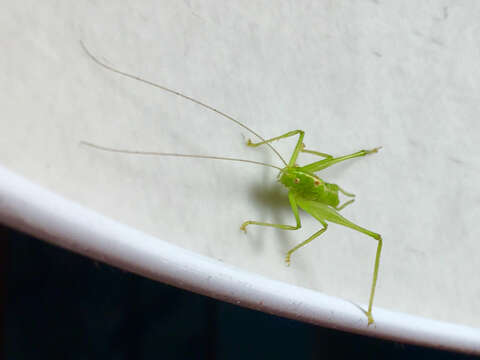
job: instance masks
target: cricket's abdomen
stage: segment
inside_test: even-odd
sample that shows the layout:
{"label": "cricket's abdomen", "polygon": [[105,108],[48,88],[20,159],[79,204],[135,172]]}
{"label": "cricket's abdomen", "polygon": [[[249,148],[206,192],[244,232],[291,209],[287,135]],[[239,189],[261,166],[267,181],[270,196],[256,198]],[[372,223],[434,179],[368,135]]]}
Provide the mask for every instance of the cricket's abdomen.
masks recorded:
{"label": "cricket's abdomen", "polygon": [[279,181],[291,191],[305,199],[310,200],[317,201],[330,206],[335,207],[339,204],[338,189],[338,185],[327,183],[315,175],[311,173],[299,170],[298,168],[287,168],[282,170]]}

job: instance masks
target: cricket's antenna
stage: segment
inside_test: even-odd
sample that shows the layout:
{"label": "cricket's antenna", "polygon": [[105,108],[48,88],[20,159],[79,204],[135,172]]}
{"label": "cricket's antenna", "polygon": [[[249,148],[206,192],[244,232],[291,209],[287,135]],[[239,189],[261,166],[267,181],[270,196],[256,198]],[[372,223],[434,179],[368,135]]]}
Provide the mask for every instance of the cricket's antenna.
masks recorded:
{"label": "cricket's antenna", "polygon": [[80,144],[94,148],[99,150],[113,152],[129,154],[136,155],[164,156],[178,157],[195,158],[207,159],[222,160],[241,162],[250,163],[264,166],[274,168],[278,170],[283,171],[280,167],[265,163],[251,160],[224,157],[203,155],[186,154],[172,153],[156,152],[142,151],[135,151],[122,149],[118,149],[106,147],[98,145],[88,142],[84,141],[80,141]]}
{"label": "cricket's antenna", "polygon": [[[173,94],[183,98],[212,111],[225,118],[233,122],[242,127],[257,137],[263,142],[267,141],[263,137],[245,125],[231,116],[223,112],[222,112],[211,106],[193,98],[177,91],[155,83],[131,74],[123,72],[103,63],[90,52],[82,41],[79,41],[83,49],[90,58],[99,65],[111,71],[124,76],[144,83]],[[279,158],[283,162],[285,166],[288,166],[286,162],[280,154],[270,143],[266,143]]]}

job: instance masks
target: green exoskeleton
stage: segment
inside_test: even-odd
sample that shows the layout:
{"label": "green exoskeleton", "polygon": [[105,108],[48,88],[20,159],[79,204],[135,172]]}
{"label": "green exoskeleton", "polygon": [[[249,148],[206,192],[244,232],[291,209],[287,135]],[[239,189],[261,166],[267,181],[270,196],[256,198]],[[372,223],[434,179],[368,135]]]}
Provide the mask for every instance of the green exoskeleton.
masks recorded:
{"label": "green exoskeleton", "polygon": [[[368,308],[366,312],[369,325],[374,322],[372,315],[372,309],[378,273],[380,256],[382,247],[382,239],[380,235],[353,223],[338,213],[355,200],[351,199],[340,205],[339,193],[351,198],[355,196],[335,184],[328,183],[319,178],[315,173],[340,162],[378,152],[379,147],[371,150],[362,150],[349,155],[337,157],[324,153],[306,149],[303,140],[305,131],[295,130],[279,136],[266,140],[247,126],[230,116],[202,102],[176,91],[141,78],[118,70],[103,63],[90,53],[82,42],[82,47],[90,58],[100,66],[121,75],[150,85],[195,103],[218,114],[242,127],[261,140],[255,143],[248,139],[247,145],[253,147],[264,145],[270,147],[283,163],[283,168],[272,165],[254,161],[241,159],[202,155],[193,155],[170,153],[123,150],[105,147],[86,142],[81,143],[102,150],[141,155],[155,155],[212,159],[238,161],[257,164],[278,169],[279,173],[278,179],[288,190],[288,197],[295,220],[296,225],[275,224],[250,220],[243,223],[240,227],[245,233],[248,225],[267,226],[287,230],[296,230],[301,227],[301,223],[298,208],[302,209],[320,222],[322,228],[305,240],[287,252],[285,260],[288,266],[293,253],[324,233],[328,226],[327,222],[336,223],[358,231],[371,237],[377,241],[377,248]],[[288,164],[270,142],[298,135],[298,140]],[[321,160],[302,166],[297,166],[297,158],[301,152],[323,157]]]}

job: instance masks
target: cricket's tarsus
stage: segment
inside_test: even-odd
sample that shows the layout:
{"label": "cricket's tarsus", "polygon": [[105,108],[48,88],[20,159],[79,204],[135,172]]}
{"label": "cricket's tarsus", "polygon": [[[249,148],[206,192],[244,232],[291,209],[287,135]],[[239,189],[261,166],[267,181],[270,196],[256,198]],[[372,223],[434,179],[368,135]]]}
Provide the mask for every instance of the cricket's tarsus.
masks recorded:
{"label": "cricket's tarsus", "polygon": [[[101,66],[109,70],[132,79],[148,84],[191,101],[220,115],[236,123],[262,140],[256,144],[248,139],[247,146],[254,147],[265,145],[269,146],[277,155],[285,165],[283,168],[268,164],[249,160],[203,155],[192,155],[172,153],[140,151],[125,150],[110,148],[82,141],[81,144],[105,151],[117,152],[138,155],[153,155],[198,158],[236,161],[250,163],[274,168],[280,171],[278,179],[288,190],[288,197],[295,220],[296,225],[275,224],[250,220],[243,223],[240,228],[246,233],[248,225],[266,226],[286,230],[296,230],[301,227],[301,223],[298,208],[300,207],[320,222],[322,228],[307,239],[288,251],[285,258],[286,264],[290,265],[291,257],[294,252],[306,245],[325,232],[328,227],[327,221],[345,226],[369,236],[377,241],[377,247],[368,308],[365,312],[369,325],[373,323],[372,309],[378,274],[382,243],[382,237],[378,234],[351,222],[338,212],[354,202],[353,198],[340,205],[339,192],[348,197],[355,196],[335,184],[326,182],[319,178],[315,173],[343,161],[376,153],[381,147],[374,148],[370,150],[362,150],[348,155],[337,157],[322,152],[306,149],[303,142],[304,130],[294,130],[273,138],[266,140],[242,123],[228,115],[208,105],[181,93],[141,78],[118,70],[101,62],[89,52],[85,45],[81,42],[82,47],[90,58]],[[270,143],[275,141],[298,135],[298,140],[288,164]],[[301,152],[318,156],[322,159],[300,167],[296,162],[298,157]]]}

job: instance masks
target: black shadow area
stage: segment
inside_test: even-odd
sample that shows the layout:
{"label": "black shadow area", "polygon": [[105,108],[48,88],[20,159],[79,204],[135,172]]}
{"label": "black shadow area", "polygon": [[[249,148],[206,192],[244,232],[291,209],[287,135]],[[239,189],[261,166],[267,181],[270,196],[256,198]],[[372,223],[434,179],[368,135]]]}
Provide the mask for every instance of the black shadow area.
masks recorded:
{"label": "black shadow area", "polygon": [[234,306],[133,275],[47,244],[29,236],[4,228],[0,232],[0,321],[0,358],[7,359],[235,359],[357,359],[365,358],[414,359],[470,359],[464,355],[405,345],[322,328]]}

